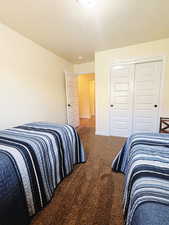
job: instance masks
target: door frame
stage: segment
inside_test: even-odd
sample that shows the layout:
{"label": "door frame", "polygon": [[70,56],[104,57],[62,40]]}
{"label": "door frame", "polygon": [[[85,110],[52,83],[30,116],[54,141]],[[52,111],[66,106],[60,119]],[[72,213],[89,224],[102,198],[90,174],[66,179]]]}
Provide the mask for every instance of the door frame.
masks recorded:
{"label": "door frame", "polygon": [[[160,124],[160,115],[162,114],[162,110],[163,96],[164,98],[163,93],[162,91],[164,87],[164,79],[166,71],[166,62],[167,56],[165,55],[161,56],[151,57],[138,57],[134,58],[117,60],[113,60],[108,76],[108,83],[109,81],[108,90],[108,104],[109,102],[108,109],[108,135],[111,136],[111,109],[110,105],[112,104],[111,101],[111,80],[112,68],[115,67],[120,67],[120,66],[133,64],[134,65],[141,63],[156,62],[160,61],[162,62],[161,77],[160,89],[159,100],[158,118],[157,124],[161,125]],[[132,87],[134,84],[134,78],[133,76],[132,83]]]}
{"label": "door frame", "polygon": [[[65,94],[66,110],[66,120],[67,124],[69,123],[68,114],[68,108],[67,104],[68,106],[67,95],[67,88],[66,75],[67,73],[71,73],[78,78],[80,75],[90,74],[94,74],[94,83],[96,79],[95,72],[82,72],[76,73],[78,72],[74,73],[76,72],[72,72],[65,70],[64,71],[64,78],[65,90]],[[93,86],[95,86],[94,99],[94,103],[95,105],[94,104],[95,111],[95,115],[93,116],[96,116],[96,84]],[[79,111],[79,121],[80,121],[80,109]],[[78,108],[80,105],[78,100],[78,102]],[[79,122],[79,126],[80,126],[80,122]],[[92,113],[91,116],[92,118]]]}

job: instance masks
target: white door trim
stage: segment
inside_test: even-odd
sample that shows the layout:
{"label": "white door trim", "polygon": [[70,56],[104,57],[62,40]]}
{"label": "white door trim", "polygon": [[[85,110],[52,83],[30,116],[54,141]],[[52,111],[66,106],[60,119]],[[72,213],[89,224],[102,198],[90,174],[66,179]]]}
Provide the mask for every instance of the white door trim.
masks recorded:
{"label": "white door trim", "polygon": [[[135,64],[152,62],[161,61],[162,63],[161,79],[160,88],[159,108],[158,113],[158,123],[156,124],[160,124],[160,117],[162,114],[162,109],[163,95],[162,91],[164,86],[164,80],[166,69],[166,64],[167,56],[163,55],[164,56],[148,57],[143,57],[120,60],[113,60],[113,62],[111,66],[110,71],[108,75],[108,100],[109,105],[108,106],[108,133],[110,137],[111,135],[111,111],[110,107],[111,103],[111,80],[112,68],[116,66],[119,67],[123,65],[127,65],[131,64],[135,65]],[[134,85],[134,77],[132,80],[132,85]]]}
{"label": "white door trim", "polygon": [[123,59],[119,60],[119,59],[115,60],[114,59],[111,67],[116,65],[127,64],[135,64],[147,62],[163,61],[166,61],[167,56],[163,55],[164,56],[149,57],[139,57],[127,59]]}

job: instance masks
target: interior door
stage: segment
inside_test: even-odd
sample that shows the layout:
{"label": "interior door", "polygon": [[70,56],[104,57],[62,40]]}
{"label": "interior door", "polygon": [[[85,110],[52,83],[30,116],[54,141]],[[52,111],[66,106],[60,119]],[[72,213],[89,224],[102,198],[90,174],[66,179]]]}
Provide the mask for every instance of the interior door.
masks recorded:
{"label": "interior door", "polygon": [[131,134],[132,128],[132,83],[133,69],[133,65],[118,65],[112,67],[110,82],[110,116],[111,120],[110,125],[110,132],[112,136],[123,136],[125,137]]}
{"label": "interior door", "polygon": [[67,108],[67,120],[68,124],[73,126],[74,127],[78,127],[80,123],[79,120],[79,104],[78,87],[78,78],[74,73],[66,72],[65,72],[66,90]]}
{"label": "interior door", "polygon": [[158,61],[160,62],[154,62],[140,63],[135,65],[135,71],[134,92],[133,117],[133,132],[158,132],[159,128],[159,108],[160,98],[161,76],[162,62]]}

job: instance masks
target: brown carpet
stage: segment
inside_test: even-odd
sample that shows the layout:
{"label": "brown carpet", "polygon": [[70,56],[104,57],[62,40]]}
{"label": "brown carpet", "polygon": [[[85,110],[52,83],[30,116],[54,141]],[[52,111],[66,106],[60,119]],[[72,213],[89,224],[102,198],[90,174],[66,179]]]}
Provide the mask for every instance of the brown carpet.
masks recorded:
{"label": "brown carpet", "polygon": [[79,131],[81,137],[87,154],[87,163],[76,166],[72,174],[63,180],[61,184],[59,184],[55,193],[54,197],[47,207],[34,217],[31,225],[123,225],[122,210],[122,201],[123,179],[123,175],[112,173],[111,166],[112,160],[120,149],[125,139],[115,137],[95,136],[94,133],[94,128],[89,128],[85,127]]}

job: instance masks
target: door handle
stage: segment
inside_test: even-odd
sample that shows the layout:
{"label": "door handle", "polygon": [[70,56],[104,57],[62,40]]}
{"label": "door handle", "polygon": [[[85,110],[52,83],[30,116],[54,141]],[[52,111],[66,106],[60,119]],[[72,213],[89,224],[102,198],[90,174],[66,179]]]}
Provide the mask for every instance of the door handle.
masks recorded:
{"label": "door handle", "polygon": [[157,108],[159,106],[155,104],[154,107]]}
{"label": "door handle", "polygon": [[69,104],[66,106],[71,107],[71,105]]}
{"label": "door handle", "polygon": [[110,107],[114,107],[113,103],[112,105],[111,103]]}

